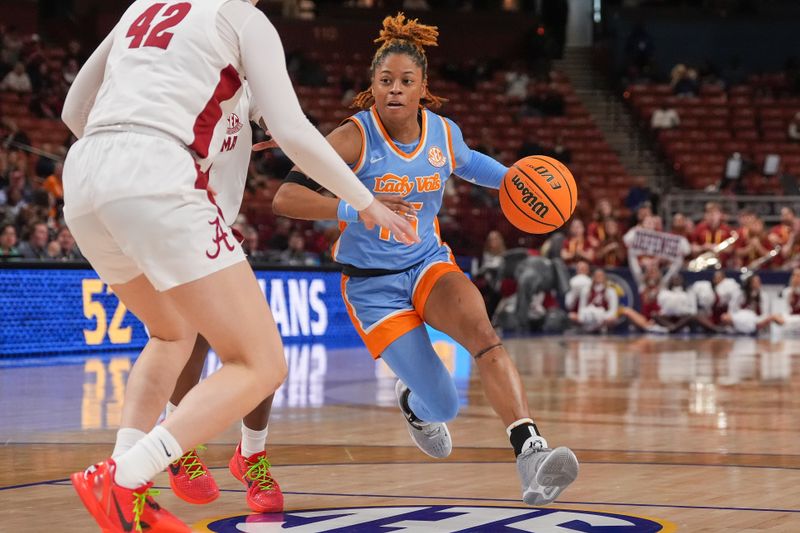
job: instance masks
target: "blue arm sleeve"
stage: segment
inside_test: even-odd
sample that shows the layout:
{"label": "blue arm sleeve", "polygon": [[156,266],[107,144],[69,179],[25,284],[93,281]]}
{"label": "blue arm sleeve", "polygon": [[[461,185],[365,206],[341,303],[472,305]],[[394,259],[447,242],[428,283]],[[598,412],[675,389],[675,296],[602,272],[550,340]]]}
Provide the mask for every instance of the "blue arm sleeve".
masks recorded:
{"label": "blue arm sleeve", "polygon": [[461,130],[450,120],[446,119],[450,126],[455,163],[454,174],[473,183],[488,188],[499,189],[508,168],[487,155],[471,149],[464,142]]}

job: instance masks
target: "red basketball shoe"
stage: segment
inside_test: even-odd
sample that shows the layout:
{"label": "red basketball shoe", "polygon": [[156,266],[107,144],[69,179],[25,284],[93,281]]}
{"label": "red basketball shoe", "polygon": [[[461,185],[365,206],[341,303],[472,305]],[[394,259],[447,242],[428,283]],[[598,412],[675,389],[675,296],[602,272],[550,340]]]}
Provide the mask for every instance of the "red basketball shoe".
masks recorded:
{"label": "red basketball shoe", "polygon": [[217,484],[206,466],[197,454],[198,449],[203,450],[202,445],[187,452],[180,458],[169,465],[168,470],[170,485],[177,496],[186,501],[193,504],[206,504],[218,498],[220,493]]}
{"label": "red basketball shoe", "polygon": [[115,484],[116,463],[111,458],[106,461],[92,466],[84,472],[71,474],[71,482],[86,508],[93,516],[104,533],[124,533],[137,532],[160,533],[190,533],[191,531],[186,525],[159,505],[150,497],[158,492],[151,490],[152,482],[135,489],[128,489]]}
{"label": "red basketball shoe", "polygon": [[266,452],[263,451],[246,458],[241,453],[241,442],[237,447],[234,455],[229,464],[230,473],[248,487],[246,501],[251,510],[262,513],[269,512],[282,512],[284,500],[279,484],[272,476],[269,470],[270,464],[266,457]]}

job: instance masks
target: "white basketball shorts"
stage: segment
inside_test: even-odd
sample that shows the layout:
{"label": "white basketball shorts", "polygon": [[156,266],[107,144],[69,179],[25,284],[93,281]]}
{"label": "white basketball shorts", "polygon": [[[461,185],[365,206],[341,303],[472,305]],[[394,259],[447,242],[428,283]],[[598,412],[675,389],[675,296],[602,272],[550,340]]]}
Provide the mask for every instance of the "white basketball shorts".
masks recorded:
{"label": "white basketball shorts", "polygon": [[246,259],[244,253],[205,187],[207,180],[200,174],[190,153],[179,144],[169,139],[137,132],[107,132],[87,136],[73,145],[68,154],[63,171],[65,219],[81,251],[105,282],[113,285],[127,282],[144,273],[157,290],[162,291],[202,278]]}

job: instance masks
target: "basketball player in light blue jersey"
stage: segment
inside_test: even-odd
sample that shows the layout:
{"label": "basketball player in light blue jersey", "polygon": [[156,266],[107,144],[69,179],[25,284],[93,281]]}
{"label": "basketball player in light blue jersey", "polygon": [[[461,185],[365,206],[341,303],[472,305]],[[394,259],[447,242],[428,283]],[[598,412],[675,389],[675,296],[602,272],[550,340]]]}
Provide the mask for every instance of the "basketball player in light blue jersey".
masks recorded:
{"label": "basketball player in light blue jersey", "polygon": [[410,218],[422,242],[414,247],[403,246],[387,231],[378,227],[369,230],[346,202],[320,194],[320,187],[295,168],[274,197],[273,210],[280,215],[309,220],[338,219],[343,232],[333,250],[335,260],[343,265],[342,294],[353,323],[374,358],[382,357],[399,378],[395,391],[413,441],[425,453],[438,459],[450,455],[452,444],[446,423],[458,414],[458,396],[453,380],[431,345],[424,322],[449,335],[466,348],[475,358],[486,397],[505,425],[516,456],[525,502],[532,505],[550,504],[578,475],[578,462],[571,450],[565,447],[550,449],[532,420],[520,376],[490,322],[480,293],[456,265],[450,248],[441,240],[436,216],[440,208],[447,179],[452,173],[482,186],[498,189],[507,168],[492,159],[467,147],[456,124],[424,107],[442,103],[427,90],[427,61],[422,46],[436,45],[437,29],[399,16],[385,18],[378,42],[383,42],[371,64],[371,87],[356,97],[354,106],[362,109],[329,135],[328,140],[366,186],[386,205]]}

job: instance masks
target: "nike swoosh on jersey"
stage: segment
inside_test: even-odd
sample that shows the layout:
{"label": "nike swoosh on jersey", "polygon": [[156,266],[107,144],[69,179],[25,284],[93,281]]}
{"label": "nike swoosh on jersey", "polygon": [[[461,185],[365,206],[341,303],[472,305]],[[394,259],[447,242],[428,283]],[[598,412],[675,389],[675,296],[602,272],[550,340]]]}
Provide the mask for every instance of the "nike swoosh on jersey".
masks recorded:
{"label": "nike swoosh on jersey", "polygon": [[375,163],[384,159],[385,159],[386,156],[382,156],[382,157],[375,158],[371,158],[370,161],[370,163]]}

